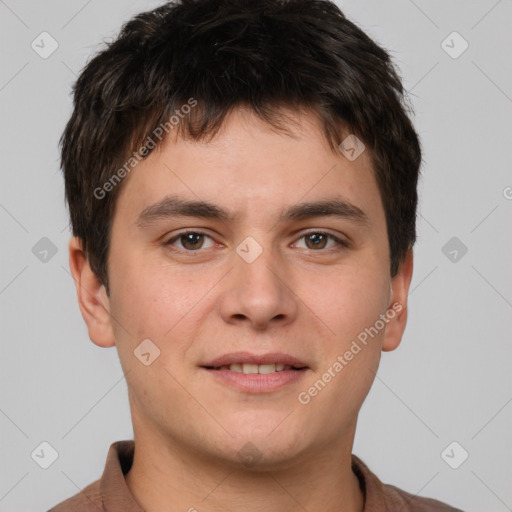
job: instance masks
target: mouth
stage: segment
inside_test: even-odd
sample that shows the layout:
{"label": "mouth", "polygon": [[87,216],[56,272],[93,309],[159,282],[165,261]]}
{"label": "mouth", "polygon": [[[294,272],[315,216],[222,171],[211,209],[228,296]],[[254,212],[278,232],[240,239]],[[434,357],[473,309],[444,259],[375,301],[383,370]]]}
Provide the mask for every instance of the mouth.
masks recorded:
{"label": "mouth", "polygon": [[[302,369],[308,367],[306,363],[294,356],[283,353],[275,353],[255,354],[248,352],[232,352],[203,363],[202,366],[209,369],[226,369],[246,373],[267,373],[292,369]],[[259,372],[260,368],[264,371]]]}
{"label": "mouth", "polygon": [[234,363],[229,365],[215,366],[202,366],[209,370],[218,370],[229,371],[246,374],[268,374],[285,371],[299,371],[308,369],[308,366],[294,366],[282,363],[264,364],[240,363]]}
{"label": "mouth", "polygon": [[225,355],[200,366],[204,370],[215,379],[217,383],[248,393],[270,393],[281,389],[302,379],[311,368],[302,361],[290,355],[277,353],[258,355],[242,352]]}

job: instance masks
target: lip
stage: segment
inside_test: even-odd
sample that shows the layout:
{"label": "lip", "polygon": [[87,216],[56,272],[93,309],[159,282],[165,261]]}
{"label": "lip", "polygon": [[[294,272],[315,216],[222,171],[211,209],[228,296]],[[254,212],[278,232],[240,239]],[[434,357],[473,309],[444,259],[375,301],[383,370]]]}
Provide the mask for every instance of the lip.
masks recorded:
{"label": "lip", "polygon": [[[308,368],[307,364],[295,357],[284,353],[268,353],[259,355],[246,352],[233,352],[214,359],[200,366],[204,368],[209,367],[219,367],[239,363],[256,364],[260,365],[267,364],[279,363],[296,367],[301,368],[305,367]],[[222,370],[217,370],[215,371],[219,372]],[[280,374],[284,372],[276,372]]]}
{"label": "lip", "polygon": [[202,367],[201,369],[209,374],[216,380],[224,385],[227,385],[239,391],[254,393],[268,393],[277,391],[304,378],[305,374],[310,371],[307,367],[299,370],[284,370],[268,374],[246,374],[228,370],[219,370]]}
{"label": "lip", "polygon": [[[217,381],[240,391],[252,393],[268,393],[276,391],[301,379],[311,369],[301,360],[288,354],[275,352],[262,354],[254,354],[247,352],[233,352],[216,358],[201,366],[202,369],[207,372]],[[234,371],[215,369],[224,366],[226,366],[237,363],[257,364],[260,365],[278,363],[295,367],[301,369],[293,370],[284,370],[267,374],[246,374]]]}

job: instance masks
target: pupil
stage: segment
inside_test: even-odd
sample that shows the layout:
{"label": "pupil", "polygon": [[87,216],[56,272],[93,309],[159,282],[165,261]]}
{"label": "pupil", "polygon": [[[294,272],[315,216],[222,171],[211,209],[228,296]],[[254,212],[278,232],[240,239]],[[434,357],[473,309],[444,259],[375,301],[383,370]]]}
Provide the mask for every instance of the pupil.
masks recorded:
{"label": "pupil", "polygon": [[202,237],[202,235],[201,234],[193,233],[189,233],[182,236],[185,238],[185,242],[183,243],[184,247],[191,246],[192,250],[193,249],[198,247],[193,247],[198,244],[198,238]]}
{"label": "pupil", "polygon": [[319,243],[321,244],[326,239],[325,235],[317,233],[313,233],[315,234],[312,234],[307,237],[308,241],[312,242],[315,247],[318,247]]}

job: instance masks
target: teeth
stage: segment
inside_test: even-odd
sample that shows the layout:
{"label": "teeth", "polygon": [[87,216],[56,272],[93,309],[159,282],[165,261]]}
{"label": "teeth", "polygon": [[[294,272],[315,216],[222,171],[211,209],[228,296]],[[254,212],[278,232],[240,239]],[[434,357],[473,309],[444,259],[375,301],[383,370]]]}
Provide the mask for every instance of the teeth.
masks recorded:
{"label": "teeth", "polygon": [[243,364],[242,366],[242,370],[244,374],[255,374],[259,373],[257,364]]}
{"label": "teeth", "polygon": [[238,363],[227,366],[223,366],[219,368],[222,370],[229,370],[241,373],[248,374],[267,374],[272,373],[278,371],[289,370],[293,367],[291,365],[277,364],[262,364],[262,365],[243,363],[245,364]]}
{"label": "teeth", "polygon": [[274,373],[276,370],[276,365],[274,364],[266,364],[264,365],[259,365],[257,371],[261,374],[265,374]]}

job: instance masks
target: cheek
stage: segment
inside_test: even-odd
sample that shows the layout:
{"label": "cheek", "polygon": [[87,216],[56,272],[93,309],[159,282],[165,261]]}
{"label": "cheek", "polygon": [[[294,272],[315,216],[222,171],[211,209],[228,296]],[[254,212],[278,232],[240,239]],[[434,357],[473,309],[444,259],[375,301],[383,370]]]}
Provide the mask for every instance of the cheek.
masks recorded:
{"label": "cheek", "polygon": [[[199,324],[197,316],[201,311],[197,304],[205,305],[201,300],[207,288],[199,285],[189,276],[184,276],[165,263],[139,265],[135,260],[118,264],[113,289],[112,313],[117,349],[136,410],[148,410],[162,425],[167,421],[179,421],[177,410],[182,415],[189,405],[181,403],[186,401],[187,394],[179,384],[182,380],[188,347],[196,339],[195,330]],[[146,343],[144,352],[149,352],[153,362],[146,366],[134,355],[145,339],[151,340],[155,346]],[[192,404],[190,408],[197,414]]]}
{"label": "cheek", "polygon": [[382,266],[369,264],[352,268],[330,285],[329,294],[334,299],[331,303],[325,301],[330,313],[330,324],[335,332],[335,343],[329,344],[325,370],[337,376],[332,379],[333,384],[330,388],[330,396],[326,395],[324,399],[338,404],[340,398],[346,402],[346,406],[355,410],[360,406],[369,391],[379,364],[381,352],[381,346],[386,324],[381,323],[380,317],[387,309],[389,297],[389,280]]}
{"label": "cheek", "polygon": [[308,314],[314,314],[326,337],[336,340],[336,348],[340,349],[359,334],[364,329],[371,326],[387,308],[389,296],[389,283],[378,268],[373,270],[371,265],[362,265],[358,267],[352,266],[338,269],[330,274],[311,276],[298,296],[307,298],[303,301],[309,307]]}
{"label": "cheek", "polygon": [[167,336],[183,321],[200,301],[208,287],[204,274],[200,276],[198,272],[184,271],[161,256],[150,258],[143,254],[138,255],[134,254],[131,258],[122,259],[118,257],[117,264],[112,276],[113,291],[115,295],[113,314],[126,328],[134,337],[153,338],[163,340]]}
{"label": "cheek", "polygon": [[312,308],[321,321],[315,321],[319,325],[326,324],[329,328],[323,336],[319,333],[316,351],[322,350],[321,365],[304,388],[298,402],[304,406],[315,428],[321,428],[333,434],[341,426],[335,421],[326,427],[324,419],[325,409],[342,418],[353,418],[358,412],[372,385],[380,360],[383,329],[376,332],[371,329],[379,319],[381,314],[385,312],[388,286],[378,272],[370,272],[367,267],[360,270],[353,268],[324,281],[323,293],[318,292],[310,298]]}
{"label": "cheek", "polygon": [[[208,329],[207,318],[211,318],[215,305],[215,286],[225,273],[207,272],[199,272],[191,265],[184,270],[163,261],[137,266],[135,262],[124,270],[124,279],[120,280],[123,284],[119,288],[116,316],[127,329],[117,329],[116,336],[120,358],[125,369],[135,368],[131,379],[140,379],[139,373],[154,367],[161,372],[146,372],[149,381],[134,385],[143,389],[147,386],[157,386],[162,390],[167,389],[169,393],[179,393],[179,386],[164,369],[166,369],[180,381],[188,371],[196,350],[195,343],[210,336],[202,332]],[[144,339],[149,339],[157,346],[158,359],[148,368],[143,368],[134,356],[134,351]]]}

